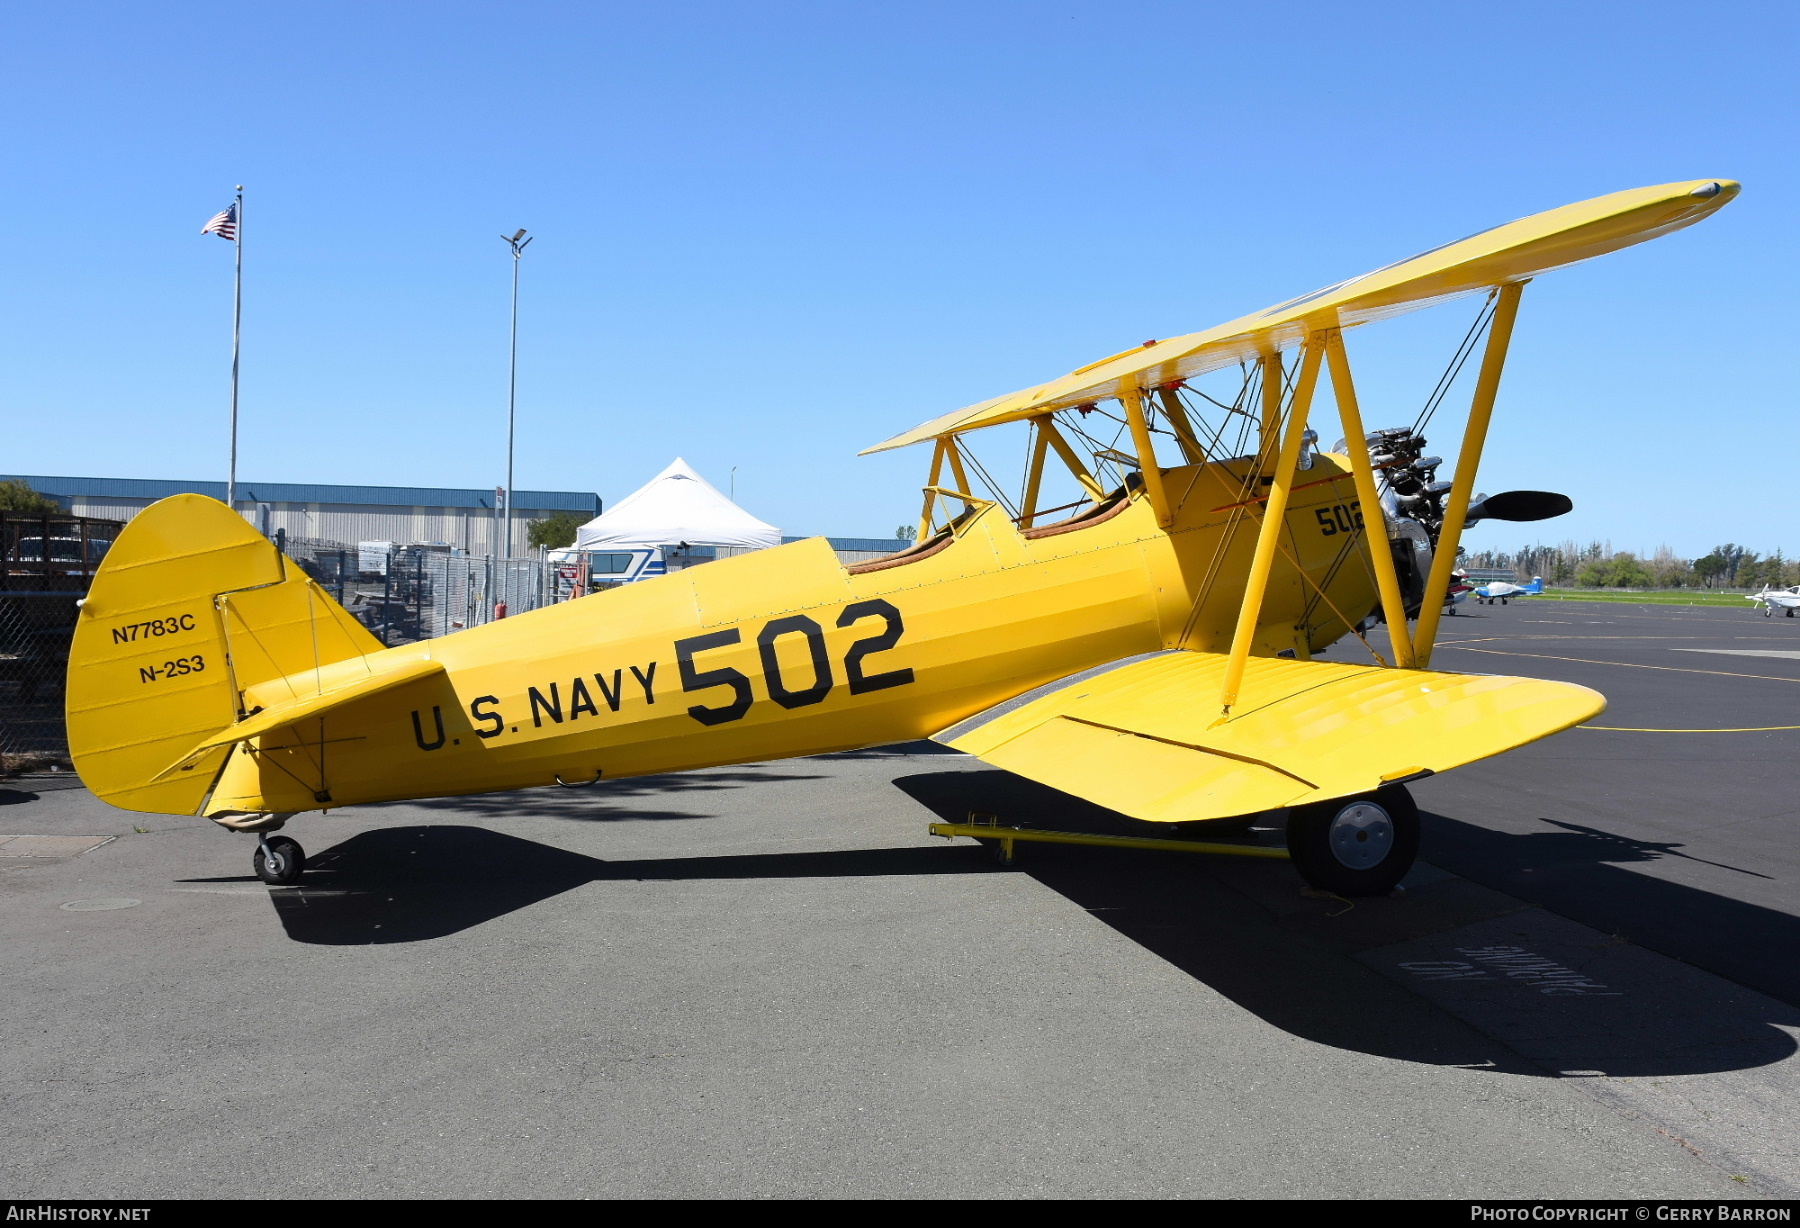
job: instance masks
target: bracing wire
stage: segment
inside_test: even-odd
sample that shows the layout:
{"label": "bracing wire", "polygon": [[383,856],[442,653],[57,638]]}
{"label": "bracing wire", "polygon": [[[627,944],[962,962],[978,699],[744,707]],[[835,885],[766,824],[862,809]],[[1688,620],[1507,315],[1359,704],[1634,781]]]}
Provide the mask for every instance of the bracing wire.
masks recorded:
{"label": "bracing wire", "polygon": [[[1064,424],[1078,439],[1087,444],[1094,460],[1097,476],[1103,476],[1108,471],[1117,472],[1118,466],[1114,462],[1102,458],[1099,453],[1114,450],[1120,441],[1125,428],[1121,426],[1110,443],[1103,443],[1097,438],[1089,434],[1073,419]],[[1102,483],[1108,486],[1115,486],[1123,483],[1123,475],[1119,474],[1116,481]]]}
{"label": "bracing wire", "polygon": [[[1223,434],[1230,421],[1229,414],[1221,418],[1219,425],[1214,429],[1208,419],[1191,400],[1182,397],[1182,404],[1189,413],[1190,420],[1198,423],[1196,434],[1203,442],[1203,450],[1208,458],[1212,460],[1222,459]],[[1178,395],[1189,390],[1184,388],[1178,391]]]}
{"label": "bracing wire", "polygon": [[[1263,466],[1263,450],[1259,447],[1257,456],[1250,459],[1239,485],[1239,502],[1232,508],[1182,629],[1179,642],[1184,644],[1188,642],[1223,570],[1224,562],[1246,521],[1260,525],[1261,518],[1252,514],[1247,499]],[[1260,374],[1260,365],[1255,369],[1245,368],[1245,381],[1239,401],[1246,399],[1254,387],[1260,387],[1260,380],[1251,373]],[[1291,402],[1279,407],[1272,439],[1279,440],[1289,415]],[[1240,456],[1248,443],[1247,432],[1252,420],[1260,426],[1260,419],[1248,420],[1240,428]]]}
{"label": "bracing wire", "polygon": [[1018,518],[1018,509],[1011,502],[1002,488],[991,476],[966,443],[962,442],[958,445],[962,457],[976,471],[977,475],[1000,503],[1010,517]]}
{"label": "bracing wire", "polygon": [[1492,320],[1497,301],[1497,290],[1485,302],[1427,400],[1411,431],[1416,435],[1424,429],[1443,401]]}
{"label": "bracing wire", "polygon": [[[1243,408],[1244,403],[1260,388],[1260,366],[1252,367],[1240,362],[1240,385],[1235,403],[1227,404],[1197,388],[1185,385],[1177,392],[1192,422],[1196,423],[1196,436],[1201,442],[1208,458],[1215,461],[1245,455],[1250,431],[1261,419]],[[1212,421],[1212,416],[1191,398],[1180,394],[1189,393],[1226,412],[1218,417],[1217,426]],[[1238,418],[1236,433],[1230,447],[1226,447],[1226,432],[1231,429],[1233,416]]]}

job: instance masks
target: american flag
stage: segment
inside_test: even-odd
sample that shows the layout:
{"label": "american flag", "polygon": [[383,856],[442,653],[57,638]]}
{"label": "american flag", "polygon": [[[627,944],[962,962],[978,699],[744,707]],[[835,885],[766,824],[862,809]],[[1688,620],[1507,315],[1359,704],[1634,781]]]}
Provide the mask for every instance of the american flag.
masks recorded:
{"label": "american flag", "polygon": [[216,234],[228,241],[237,240],[238,222],[237,206],[235,201],[230,207],[215,216],[202,228],[201,235]]}

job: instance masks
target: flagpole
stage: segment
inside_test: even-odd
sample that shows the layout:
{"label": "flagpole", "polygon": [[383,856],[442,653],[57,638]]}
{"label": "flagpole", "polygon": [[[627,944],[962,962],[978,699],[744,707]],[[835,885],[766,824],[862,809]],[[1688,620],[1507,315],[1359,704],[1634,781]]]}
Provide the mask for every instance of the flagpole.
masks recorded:
{"label": "flagpole", "polygon": [[230,442],[227,490],[227,505],[236,510],[236,475],[238,444],[239,372],[241,317],[243,207],[243,186],[237,184],[235,240],[235,268],[233,345],[231,375]]}
{"label": "flagpole", "polygon": [[523,250],[532,240],[523,228],[511,236],[500,236],[510,244],[513,259],[510,343],[507,459],[503,528],[504,535],[503,558],[513,558],[513,499],[515,427],[519,265]]}

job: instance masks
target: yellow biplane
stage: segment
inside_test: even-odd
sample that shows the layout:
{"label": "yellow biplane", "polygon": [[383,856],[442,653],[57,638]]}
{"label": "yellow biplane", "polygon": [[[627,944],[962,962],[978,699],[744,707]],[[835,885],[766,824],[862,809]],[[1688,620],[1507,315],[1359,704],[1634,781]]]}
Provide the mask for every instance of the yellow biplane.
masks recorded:
{"label": "yellow biplane", "polygon": [[[1345,894],[1389,891],[1413,861],[1419,825],[1405,783],[1540,739],[1600,713],[1604,698],[1578,685],[1430,670],[1433,643],[1464,527],[1473,518],[1534,519],[1568,508],[1560,496],[1517,491],[1472,505],[1475,478],[1523,286],[1530,277],[1696,223],[1736,196],[1738,184],[1704,179],[1621,192],[1518,220],[1203,332],[1144,344],[1041,385],[953,412],[870,449],[932,444],[917,542],[895,556],[845,567],[822,538],[743,555],[424,642],[387,649],[234,511],[201,496],[180,495],[147,508],[120,533],[82,607],[70,654],[67,731],[79,775],[97,796],[125,809],[205,816],[260,837],[254,865],[266,882],[293,883],[305,864],[297,843],[269,833],[303,810],[629,777],[930,738],[1168,833],[1245,825],[1245,816],[1286,812],[1287,853],[1313,885]],[[1366,432],[1343,336],[1352,327],[1464,295],[1486,296],[1454,367],[1481,351],[1453,480],[1437,481],[1418,428]],[[1029,438],[1023,484],[1015,500],[987,479],[967,436],[1009,422]],[[937,833],[984,835],[1009,856],[1014,838],[1276,852],[1270,848],[944,824]],[[1367,666],[1313,660],[1315,652],[1384,618],[1389,651]],[[1320,378],[1328,373],[1345,444],[1322,452],[1310,427]],[[1236,394],[1211,397],[1198,382],[1216,372],[1235,375]],[[1069,507],[1040,507],[1053,479],[1080,493]]]}

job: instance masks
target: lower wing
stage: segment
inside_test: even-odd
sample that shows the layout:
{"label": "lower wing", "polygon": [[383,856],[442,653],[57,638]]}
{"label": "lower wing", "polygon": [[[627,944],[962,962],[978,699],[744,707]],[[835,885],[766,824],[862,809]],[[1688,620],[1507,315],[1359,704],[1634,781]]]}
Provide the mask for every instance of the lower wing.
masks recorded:
{"label": "lower wing", "polygon": [[1138,819],[1170,823],[1226,817],[1364,793],[1483,759],[1582,723],[1605,709],[1604,697],[1583,686],[1524,678],[1393,669],[1275,658],[1252,658],[1230,718],[1219,716],[1225,655],[1177,651],[1119,662],[1047,685],[944,730],[934,739],[994,765]]}

